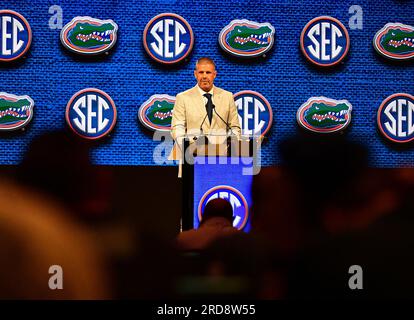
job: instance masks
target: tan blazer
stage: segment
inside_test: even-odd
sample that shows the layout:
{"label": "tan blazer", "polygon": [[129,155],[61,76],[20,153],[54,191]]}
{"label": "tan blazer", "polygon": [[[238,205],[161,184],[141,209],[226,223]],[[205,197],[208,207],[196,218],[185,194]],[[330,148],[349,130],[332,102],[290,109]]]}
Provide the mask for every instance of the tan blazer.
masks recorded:
{"label": "tan blazer", "polygon": [[[181,138],[185,136],[193,137],[202,134],[213,137],[223,137],[226,133],[226,124],[217,116],[216,111],[228,124],[234,134],[240,137],[241,129],[237,110],[232,93],[217,87],[213,87],[213,102],[215,106],[216,113],[214,110],[211,125],[207,117],[203,124],[203,121],[206,115],[206,109],[200,92],[196,86],[177,95],[172,116],[171,135],[175,141],[173,149],[169,159],[175,160],[180,159],[178,150],[175,143]],[[199,130],[202,123],[202,132]]]}

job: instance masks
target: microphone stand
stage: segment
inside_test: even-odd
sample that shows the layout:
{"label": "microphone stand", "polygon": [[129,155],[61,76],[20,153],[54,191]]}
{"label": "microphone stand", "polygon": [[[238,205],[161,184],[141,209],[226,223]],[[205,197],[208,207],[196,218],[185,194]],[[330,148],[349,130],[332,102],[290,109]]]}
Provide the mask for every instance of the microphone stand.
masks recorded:
{"label": "microphone stand", "polygon": [[[199,135],[203,137],[202,141],[198,141],[197,141],[197,145],[204,144],[204,145],[206,144],[205,141],[206,140],[204,135],[202,127],[204,123],[205,122],[208,115],[208,114],[207,112],[200,126],[200,132],[201,134]],[[192,138],[196,141],[197,139],[198,140],[198,137],[197,137]]]}
{"label": "microphone stand", "polygon": [[229,125],[217,112],[215,108],[215,106],[213,103],[213,109],[217,116],[224,122],[226,126],[226,130],[227,132],[229,131],[231,132],[231,136],[228,136],[227,139],[227,154],[229,157],[231,150],[231,137],[235,135],[232,129]]}
{"label": "microphone stand", "polygon": [[229,125],[217,112],[215,108],[215,106],[213,103],[213,109],[217,116],[224,122],[226,126],[226,130],[229,131],[231,131],[231,134],[234,135],[234,133],[232,129]]}

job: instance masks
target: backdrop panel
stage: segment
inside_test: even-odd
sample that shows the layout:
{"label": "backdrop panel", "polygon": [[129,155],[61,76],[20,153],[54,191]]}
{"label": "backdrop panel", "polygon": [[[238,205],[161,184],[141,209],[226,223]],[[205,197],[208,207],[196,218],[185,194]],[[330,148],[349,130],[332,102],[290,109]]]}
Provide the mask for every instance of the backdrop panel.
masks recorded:
{"label": "backdrop panel", "polygon": [[[153,94],[168,94],[173,96],[194,85],[193,70],[196,59],[202,56],[210,56],[216,61],[218,72],[217,85],[235,93],[244,90],[258,91],[270,102],[274,115],[274,124],[263,147],[263,165],[278,164],[280,160],[276,150],[277,142],[296,133],[298,126],[295,119],[297,109],[312,96],[324,96],[336,99],[346,99],[353,104],[353,121],[347,132],[351,139],[365,144],[371,152],[370,165],[378,167],[395,167],[414,164],[414,151],[412,147],[396,147],[386,142],[379,134],[376,124],[376,111],[386,97],[397,92],[413,93],[413,63],[395,64],[382,60],[373,49],[372,40],[376,32],[388,22],[399,22],[414,26],[414,5],[413,1],[361,0],[356,3],[363,8],[363,30],[350,30],[348,23],[350,18],[349,9],[356,1],[301,1],[297,0],[275,1],[226,1],[134,0],[90,2],[85,0],[37,1],[2,1],[1,8],[14,10],[27,17],[33,32],[33,44],[26,58],[14,65],[1,64],[0,91],[21,95],[28,94],[35,102],[34,118],[25,131],[6,135],[0,132],[0,164],[17,164],[33,137],[47,130],[65,128],[65,107],[73,94],[84,88],[95,87],[109,93],[118,108],[118,122],[110,138],[95,143],[93,149],[93,163],[105,165],[155,165],[151,151],[159,143],[152,141],[152,134],[137,121],[137,108]],[[68,52],[60,45],[59,30],[49,29],[49,8],[52,4],[62,7],[64,25],[77,16],[90,16],[102,19],[113,19],[119,26],[118,44],[108,56],[94,60],[82,58]],[[142,43],[142,33],[148,21],[156,15],[165,12],[178,13],[192,25],[195,37],[194,49],[188,60],[179,66],[166,67],[152,61],[145,52]],[[346,26],[350,34],[351,46],[348,58],[338,67],[327,72],[310,66],[300,51],[299,40],[302,29],[313,17],[329,15],[337,18]],[[274,48],[265,59],[260,58],[252,62],[241,61],[224,54],[218,44],[218,34],[232,19],[247,19],[259,22],[269,22],[277,29]]]}

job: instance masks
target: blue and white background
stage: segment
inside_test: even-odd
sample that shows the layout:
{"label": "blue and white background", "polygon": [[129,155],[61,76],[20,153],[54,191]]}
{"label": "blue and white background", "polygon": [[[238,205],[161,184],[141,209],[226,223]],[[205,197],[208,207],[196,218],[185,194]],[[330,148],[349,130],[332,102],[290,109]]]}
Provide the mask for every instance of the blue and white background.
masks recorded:
{"label": "blue and white background", "polygon": [[[414,164],[414,150],[412,146],[395,146],[385,141],[379,133],[376,124],[376,112],[382,101],[391,94],[399,92],[414,94],[414,63],[394,64],[381,59],[373,49],[372,40],[376,32],[388,22],[399,22],[414,26],[414,1],[380,0],[335,1],[321,0],[220,1],[216,0],[191,1],[187,0],[116,0],[85,1],[16,0],[1,2],[1,9],[15,10],[26,17],[33,31],[32,47],[24,60],[12,66],[4,63],[0,65],[0,91],[32,97],[35,102],[34,116],[26,131],[11,135],[0,133],[0,164],[18,164],[32,138],[47,130],[66,128],[65,107],[72,95],[81,89],[93,87],[103,90],[111,96],[118,108],[118,121],[111,136],[93,145],[93,159],[95,164],[110,165],[155,165],[151,151],[159,143],[152,141],[152,134],[137,121],[137,108],[153,94],[168,94],[173,96],[195,85],[193,70],[196,59],[202,56],[210,56],[216,61],[218,72],[216,85],[234,93],[243,90],[254,90],[264,95],[273,108],[274,123],[262,150],[264,166],[281,162],[276,148],[278,141],[296,133],[299,129],[295,119],[297,109],[312,96],[325,96],[335,99],[346,99],[353,104],[353,120],[347,132],[350,139],[365,144],[371,153],[370,164],[376,167],[395,167]],[[109,56],[95,59],[87,59],[70,54],[60,45],[59,30],[49,29],[49,9],[53,4],[63,9],[63,26],[76,16],[90,16],[101,19],[113,19],[119,25],[119,38],[116,46]],[[156,15],[165,12],[173,12],[182,16],[191,24],[195,37],[194,49],[187,62],[177,67],[166,67],[152,61],[145,53],[142,42],[142,33],[148,21]],[[322,15],[330,15],[340,20],[348,29],[351,41],[350,53],[344,63],[331,71],[317,69],[306,62],[299,48],[301,30],[309,20]],[[233,58],[223,53],[218,44],[218,34],[233,19],[245,19],[261,22],[270,22],[276,29],[275,47],[266,58],[247,63]],[[363,10],[363,30],[350,30],[348,22],[352,15],[348,11],[351,5],[360,5]]]}

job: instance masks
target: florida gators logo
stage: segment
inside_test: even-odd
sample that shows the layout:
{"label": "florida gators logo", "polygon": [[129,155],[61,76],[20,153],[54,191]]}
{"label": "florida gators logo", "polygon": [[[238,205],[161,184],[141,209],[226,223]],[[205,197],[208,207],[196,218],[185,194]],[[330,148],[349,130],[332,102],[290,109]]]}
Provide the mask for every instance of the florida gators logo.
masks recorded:
{"label": "florida gators logo", "polygon": [[273,26],[269,23],[259,23],[242,19],[244,20],[234,20],[228,25],[221,30],[219,37],[219,44],[223,50],[232,55],[239,57],[256,57],[264,54],[272,48],[274,42],[275,30]]}
{"label": "florida gators logo", "polygon": [[116,123],[117,113],[116,107],[111,97],[106,93],[98,89],[90,88],[77,92],[70,100],[67,105],[66,112],[66,120],[71,129],[80,136],[86,139],[98,139],[110,133]]}
{"label": "florida gators logo", "polygon": [[20,14],[14,11],[8,10],[0,10],[0,61],[13,61],[23,56],[27,52],[30,47],[32,39],[32,32],[29,24],[25,18]]}
{"label": "florida gators logo", "polygon": [[118,25],[112,20],[101,20],[89,17],[75,17],[71,22],[64,26],[64,27],[61,31],[60,38],[64,47],[73,52],[85,55],[90,55],[99,54],[108,51],[114,46],[117,40],[117,35]]}
{"label": "florida gators logo", "polygon": [[235,103],[238,110],[239,118],[242,130],[242,135],[249,136],[263,136],[267,134],[272,125],[273,119],[273,113],[269,102],[263,95],[254,91],[247,90],[236,93],[234,96]]}
{"label": "florida gators logo", "polygon": [[380,130],[385,137],[391,141],[399,143],[406,143],[412,141],[414,138],[414,96],[404,93],[397,93],[386,98],[382,103],[378,110],[377,117],[377,123]]}
{"label": "florida gators logo", "polygon": [[190,54],[194,44],[194,37],[192,29],[188,22],[182,17],[173,13],[165,13],[156,16],[149,21],[144,30],[143,37],[143,41],[144,47],[149,56],[156,61],[165,64],[172,64],[180,62]]}
{"label": "florida gators logo", "polygon": [[22,96],[18,96],[10,94],[4,92],[0,92],[0,130],[7,131],[14,130],[22,128],[28,124],[33,117],[33,113],[34,101],[30,97],[26,95]]}
{"label": "florida gators logo", "polygon": [[173,111],[175,101],[175,97],[170,96],[165,94],[159,94],[151,96],[146,102],[144,102],[141,106],[138,111],[138,118],[142,124],[146,127],[151,130],[170,131]]}
{"label": "florida gators logo", "polygon": [[312,97],[297,110],[297,123],[304,128],[311,131],[321,133],[330,133],[343,130],[349,125],[351,118],[352,105],[346,100],[336,100],[324,97]]}
{"label": "florida gators logo", "polygon": [[303,53],[307,60],[316,65],[324,67],[333,66],[341,62],[346,56],[349,50],[350,44],[350,40],[348,32],[345,26],[337,19],[327,16],[322,16],[314,19],[307,23],[302,31],[300,41],[300,46]]}
{"label": "florida gators logo", "polygon": [[376,34],[374,38],[373,43],[374,47],[378,53],[387,58],[398,60],[403,60],[410,59],[414,57],[414,27],[409,25],[405,25],[400,23],[388,23],[380,30]]}
{"label": "florida gators logo", "polygon": [[241,231],[245,226],[249,217],[249,208],[246,200],[242,193],[238,190],[230,186],[224,185],[220,185],[210,189],[204,194],[199,203],[198,210],[198,221],[202,221],[202,214],[206,205],[210,200],[218,198],[224,199],[228,201],[232,205],[233,211],[233,226]]}

